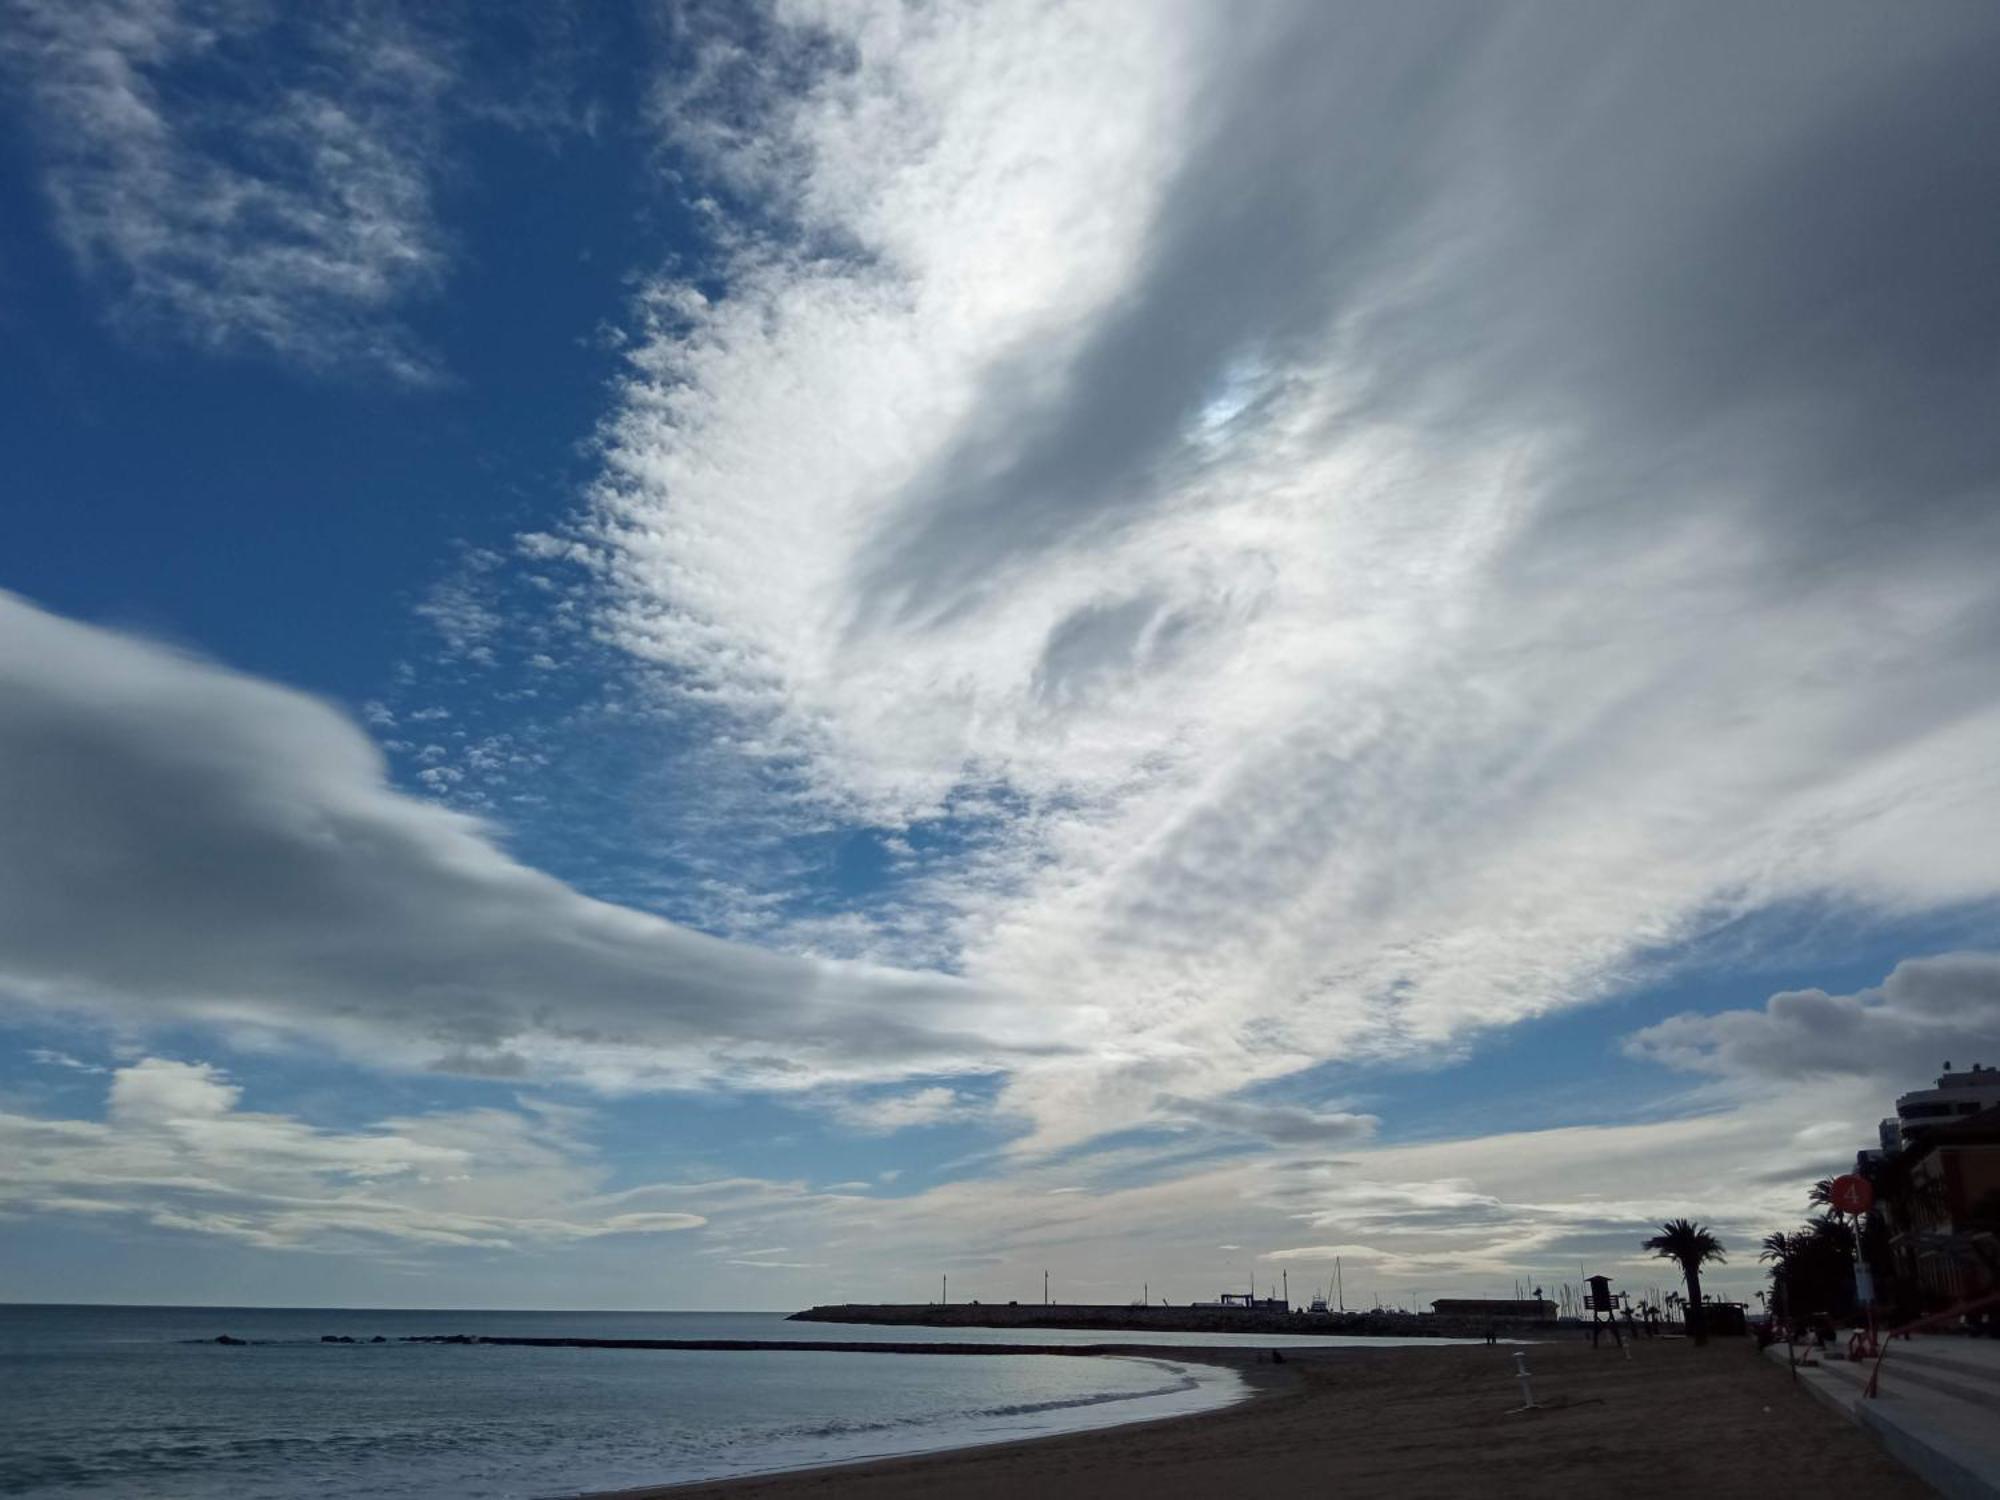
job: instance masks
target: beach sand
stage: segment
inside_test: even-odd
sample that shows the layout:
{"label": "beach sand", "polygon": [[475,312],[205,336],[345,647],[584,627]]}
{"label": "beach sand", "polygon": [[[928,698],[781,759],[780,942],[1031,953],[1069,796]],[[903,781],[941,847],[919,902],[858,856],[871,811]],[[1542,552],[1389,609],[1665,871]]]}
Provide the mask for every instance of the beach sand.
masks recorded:
{"label": "beach sand", "polygon": [[[1220,1412],[996,1446],[722,1482],[623,1492],[623,1500],[646,1496],[837,1500],[851,1496],[885,1500],[1062,1500],[1315,1494],[1419,1500],[1423,1497],[1785,1496],[1915,1498],[1933,1493],[1739,1338],[1698,1349],[1681,1340],[1640,1341],[1628,1362],[1616,1348],[1569,1340],[1529,1348],[1536,1398],[1552,1409],[1509,1416],[1521,1398],[1508,1345],[1285,1352],[1285,1362],[1243,1365],[1260,1394]],[[1239,1359],[1203,1350],[1199,1357],[1238,1365]]]}

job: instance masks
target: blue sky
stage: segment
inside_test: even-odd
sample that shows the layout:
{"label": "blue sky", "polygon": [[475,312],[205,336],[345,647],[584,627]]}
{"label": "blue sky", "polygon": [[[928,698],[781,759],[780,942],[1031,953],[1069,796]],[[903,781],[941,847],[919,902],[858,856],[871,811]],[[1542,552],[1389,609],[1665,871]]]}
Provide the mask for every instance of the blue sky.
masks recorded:
{"label": "blue sky", "polygon": [[1285,1270],[1406,1299],[1603,1269],[1643,1286],[1646,1223],[1694,1213],[1744,1249],[1721,1284],[1753,1284],[1751,1246],[1943,1059],[2000,1054],[2000,827],[1995,307],[1990,13],[1644,9],[1615,16],[1370,6],[324,7],[10,1],[0,51],[0,827],[0,1298],[544,1306],[770,1306],[924,1294],[943,1270],[971,1295],[1034,1296],[1045,1266],[1076,1298],[1195,1297]]}

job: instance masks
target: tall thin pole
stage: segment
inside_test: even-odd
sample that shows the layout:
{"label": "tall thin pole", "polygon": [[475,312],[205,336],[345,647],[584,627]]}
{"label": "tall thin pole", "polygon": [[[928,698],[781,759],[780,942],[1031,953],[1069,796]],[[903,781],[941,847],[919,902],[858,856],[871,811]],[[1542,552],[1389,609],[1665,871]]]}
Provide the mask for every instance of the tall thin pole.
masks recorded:
{"label": "tall thin pole", "polygon": [[948,1304],[948,1272],[941,1277],[941,1304]]}
{"label": "tall thin pole", "polygon": [[1337,1310],[1344,1312],[1344,1290],[1342,1282],[1341,1265],[1341,1258],[1336,1256],[1336,1294]]}
{"label": "tall thin pole", "polygon": [[1283,1269],[1283,1276],[1284,1298],[1288,1311],[1289,1309],[1289,1292],[1288,1267]]}
{"label": "tall thin pole", "polygon": [[1044,1277],[1044,1304],[1046,1307],[1050,1303],[1049,1280],[1049,1272],[1045,1268]]}

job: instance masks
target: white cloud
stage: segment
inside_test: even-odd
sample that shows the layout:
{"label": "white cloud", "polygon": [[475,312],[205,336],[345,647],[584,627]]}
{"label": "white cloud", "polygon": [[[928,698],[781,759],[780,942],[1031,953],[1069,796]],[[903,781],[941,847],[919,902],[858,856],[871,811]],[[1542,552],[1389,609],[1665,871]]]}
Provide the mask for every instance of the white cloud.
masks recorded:
{"label": "white cloud", "polygon": [[56,1067],[89,1074],[99,1074],[109,1071],[102,1067],[87,1063],[62,1051],[43,1048],[30,1048],[27,1053],[28,1058],[37,1064],[48,1067]]}
{"label": "white cloud", "polygon": [[1629,1054],[1671,1067],[1714,1074],[1791,1081],[1846,1074],[1908,1085],[1953,1058],[1962,1066],[1991,1057],[2000,1061],[2000,954],[1963,952],[1904,961],[1877,987],[1849,995],[1831,995],[1819,988],[1773,994],[1763,1009],[1681,1014],[1632,1034],[1625,1042]]}
{"label": "white cloud", "polygon": [[1520,1132],[1410,1144],[1346,1144],[1337,1159],[1296,1148],[1150,1172],[1143,1153],[1121,1153],[1116,1160],[1012,1161],[1005,1172],[952,1181],[900,1198],[861,1198],[768,1180],[641,1190],[647,1204],[703,1203],[718,1258],[815,1267],[815,1276],[764,1283],[768,1296],[809,1301],[922,1299],[948,1271],[955,1295],[995,1300],[1039,1297],[1043,1269],[1052,1270],[1066,1297],[1122,1303],[1140,1294],[1140,1283],[1177,1302],[1274,1278],[1282,1265],[1331,1282],[1335,1257],[1344,1260],[1350,1307],[1454,1294],[1510,1294],[1514,1280],[1551,1287],[1580,1280],[1583,1264],[1631,1289],[1673,1284],[1673,1270],[1639,1248],[1662,1218],[1685,1214],[1714,1226],[1732,1254],[1713,1280],[1716,1290],[1741,1297],[1764,1282],[1754,1249],[1763,1234],[1801,1221],[1807,1184],[1852,1160],[1885,1101],[1878,1086],[1842,1083],[1780,1094],[1759,1087],[1700,1100],[1701,1113],[1635,1124]]}
{"label": "white cloud", "polygon": [[[1050,1148],[1334,1058],[1421,1054],[1616,990],[1651,956],[1727,918],[1793,900],[1899,915],[2000,892],[2000,847],[1953,831],[2000,823],[1996,448],[1982,233],[1944,205],[1985,200],[1956,140],[1993,129],[1985,82],[1963,63],[1994,22],[1966,9],[1909,28],[1861,8],[1803,32],[1772,14],[1647,19],[1273,5],[1249,19],[1197,6],[801,6],[797,51],[717,44],[708,78],[724,89],[665,89],[669,130],[737,201],[718,278],[656,283],[588,522],[531,548],[594,567],[601,623],[672,707],[768,774],[714,782],[821,819],[936,832],[895,894],[797,927],[798,942],[938,963],[1017,994],[1090,1052],[1018,1067],[999,1103]],[[1546,113],[1553,78],[1571,104],[1559,126]],[[1902,217],[1852,208],[1879,189]]]}
{"label": "white cloud", "polygon": [[[795,1090],[991,1068],[1010,1051],[1048,1047],[1051,1033],[997,996],[955,979],[789,957],[716,940],[641,912],[593,900],[508,858],[477,820],[389,789],[380,753],[357,725],[318,701],[134,639],[60,619],[0,593],[0,905],[0,999],[62,1007],[135,1028],[192,1020],[227,1032],[243,1045],[311,1042],[372,1063],[503,1076],[572,1077],[603,1088],[737,1086]],[[192,1104],[202,1089],[184,1076],[173,1086]],[[120,1082],[126,1092],[150,1087],[141,1073]]]}
{"label": "white cloud", "polygon": [[1380,1261],[1385,1259],[1384,1253],[1366,1245],[1346,1243],[1294,1247],[1262,1252],[1257,1258],[1262,1261],[1331,1263],[1337,1260]]}
{"label": "white cloud", "polygon": [[[395,305],[436,283],[446,257],[430,204],[438,99],[452,80],[440,57],[412,28],[382,13],[318,9],[301,30],[305,45],[294,54],[274,58],[257,46],[273,15],[265,8],[181,0],[14,0],[1,54],[30,97],[56,228],[82,270],[109,290],[121,320],[145,331],[164,329],[207,349],[269,353],[318,370],[372,368],[418,384],[436,379],[433,364],[391,318]],[[228,78],[224,87],[191,84],[194,71]]]}
{"label": "white cloud", "polygon": [[699,1228],[705,1216],[684,1210],[616,1211],[625,1200],[596,1193],[606,1173],[563,1113],[541,1105],[515,1112],[482,1109],[387,1120],[354,1132],[321,1129],[289,1116],[240,1109],[242,1090],[211,1065],[147,1057],[112,1074],[107,1118],[101,1123],[0,1113],[0,1215],[84,1215],[237,1240],[260,1248],[402,1255],[425,1249],[505,1249]]}
{"label": "white cloud", "polygon": [[[503,559],[489,550],[473,548],[464,551],[452,569],[431,588],[415,612],[436,630],[443,644],[445,661],[462,660],[481,666],[492,666],[496,660],[494,644],[504,624],[496,570]],[[425,714],[412,714],[411,718],[422,719]]]}
{"label": "white cloud", "polygon": [[828,1106],[835,1119],[852,1130],[867,1134],[888,1134],[903,1130],[977,1118],[984,1112],[978,1102],[948,1087],[936,1085],[908,1091],[835,1098]]}
{"label": "white cloud", "polygon": [[229,1114],[235,1107],[242,1090],[226,1082],[218,1070],[204,1064],[187,1064],[147,1057],[115,1073],[110,1091],[109,1110],[113,1119],[130,1123],[171,1123],[216,1118]]}
{"label": "white cloud", "polygon": [[[936,965],[933,975],[757,951],[586,897],[511,860],[488,825],[392,791],[367,737],[325,704],[0,599],[0,994],[99,1015],[130,1031],[194,1020],[247,1045],[326,1045],[375,1064],[635,1087],[771,1088],[874,1134],[970,1118],[1034,1127],[1006,1173],[894,1198],[740,1178],[595,1193],[546,1119],[468,1112],[336,1133],[253,1111],[215,1070],[154,1060],[119,1074],[107,1122],[6,1118],[28,1211],[120,1215],[267,1244],[563,1242],[712,1221],[740,1270],[840,1269],[797,1282],[817,1296],[919,1293],[943,1264],[1029,1287],[1052,1258],[1118,1302],[1141,1276],[1206,1295],[1257,1260],[1353,1252],[1386,1287],[1460,1286],[1594,1261],[1640,1275],[1647,1221],[1676,1210],[1716,1219],[1733,1244],[1792,1221],[1797,1184],[1841,1163],[1883,1101],[1833,1084],[1640,1126],[1383,1147],[1367,1115],[1245,1090],[1320,1061],[1423,1054],[1626,985],[1637,963],[1716,921],[1796,899],[1895,917],[2000,891],[2000,801],[1996,494],[1983,181],[1954,178],[1987,125],[1991,84],[1962,70],[1975,12],[1800,27],[1761,15],[1697,22],[1273,4],[1251,16],[1134,4],[792,7],[840,46],[706,52],[707,88],[664,92],[667,126],[741,212],[715,208],[724,263],[653,286],[586,520],[520,540],[524,560],[591,570],[596,628],[640,664],[639,702],[692,720],[703,773],[673,795],[700,823],[710,909],[795,949]],[[436,275],[421,67],[363,108],[310,92],[273,115],[276,152],[330,152],[308,180],[213,164],[152,77],[202,38],[165,7],[128,7],[99,46],[55,7],[28,7],[47,81],[89,126],[49,170],[73,243],[197,341],[425,375],[387,311]],[[1815,1017],[1914,1056],[1947,1024],[1985,1025],[1977,987],[1918,993],[1916,971],[1873,992],[1649,1029],[1641,1054],[1730,1076],[1778,1072]],[[783,916],[785,893],[713,839],[791,819],[816,831],[874,824],[895,878],[848,909]],[[421,607],[453,661],[496,661],[511,607],[492,554],[469,554]],[[239,221],[200,208],[219,191],[267,208],[308,251],[234,257]],[[410,745],[428,785],[458,795],[494,748]],[[1077,1158],[1054,1149],[1140,1123],[1175,1129],[1172,1144]],[[928,1080],[1007,1070],[999,1101]]]}
{"label": "white cloud", "polygon": [[1276,1145],[1294,1147],[1335,1145],[1361,1141],[1372,1135],[1379,1122],[1375,1116],[1351,1112],[1315,1110],[1301,1106],[1253,1103],[1237,1100],[1178,1098],[1166,1095],[1159,1103],[1168,1120],[1181,1119],[1227,1132],[1257,1137]]}

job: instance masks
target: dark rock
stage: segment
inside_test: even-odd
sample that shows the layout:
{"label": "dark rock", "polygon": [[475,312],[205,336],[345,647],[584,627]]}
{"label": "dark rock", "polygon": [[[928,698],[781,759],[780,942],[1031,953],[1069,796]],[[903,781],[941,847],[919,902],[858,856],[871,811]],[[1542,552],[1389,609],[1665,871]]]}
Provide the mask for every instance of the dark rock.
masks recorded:
{"label": "dark rock", "polygon": [[244,1346],[249,1341],[226,1334],[217,1337],[214,1341],[218,1345],[237,1346]]}
{"label": "dark rock", "polygon": [[350,1344],[356,1341],[350,1336],[322,1335],[320,1341],[325,1344]]}

